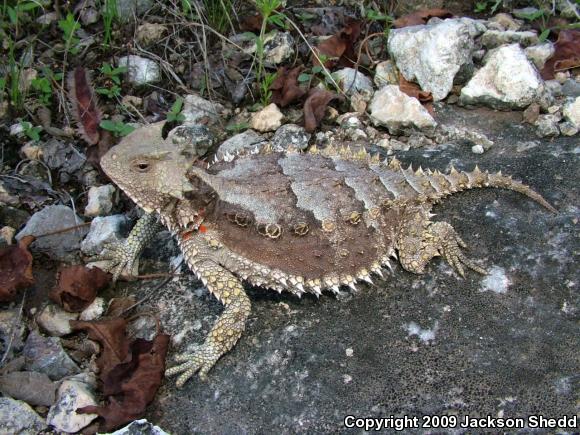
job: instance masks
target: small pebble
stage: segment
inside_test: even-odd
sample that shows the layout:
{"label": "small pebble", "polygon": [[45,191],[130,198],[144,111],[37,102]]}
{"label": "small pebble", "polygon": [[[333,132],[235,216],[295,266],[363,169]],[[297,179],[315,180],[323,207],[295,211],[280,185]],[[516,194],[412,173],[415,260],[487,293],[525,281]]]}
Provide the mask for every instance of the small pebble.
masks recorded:
{"label": "small pebble", "polygon": [[478,154],[482,154],[484,153],[484,149],[483,146],[478,144],[479,145],[474,145],[471,149],[473,153]]}

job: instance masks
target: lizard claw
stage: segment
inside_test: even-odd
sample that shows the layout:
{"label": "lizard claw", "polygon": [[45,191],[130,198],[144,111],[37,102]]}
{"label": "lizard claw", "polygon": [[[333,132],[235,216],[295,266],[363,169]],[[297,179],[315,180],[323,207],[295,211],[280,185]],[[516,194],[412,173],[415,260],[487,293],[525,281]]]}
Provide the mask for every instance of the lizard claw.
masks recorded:
{"label": "lizard claw", "polygon": [[105,271],[113,274],[113,285],[119,279],[121,275],[132,276],[137,276],[139,263],[138,258],[141,251],[140,247],[134,245],[126,241],[124,242],[116,242],[106,243],[102,252],[95,256],[89,258],[89,262],[104,261],[108,262],[102,267]]}
{"label": "lizard claw", "polygon": [[461,251],[461,248],[467,249],[467,246],[463,240],[453,231],[448,238],[444,239],[440,251],[441,254],[444,258],[459,274],[463,278],[465,278],[464,266],[486,276],[487,271],[476,264]]}
{"label": "lizard claw", "polygon": [[180,364],[166,370],[165,375],[170,376],[180,374],[176,381],[176,385],[179,389],[198,371],[201,380],[206,380],[208,371],[215,365],[221,354],[212,343],[206,342],[198,348],[195,352],[176,355],[175,360]]}

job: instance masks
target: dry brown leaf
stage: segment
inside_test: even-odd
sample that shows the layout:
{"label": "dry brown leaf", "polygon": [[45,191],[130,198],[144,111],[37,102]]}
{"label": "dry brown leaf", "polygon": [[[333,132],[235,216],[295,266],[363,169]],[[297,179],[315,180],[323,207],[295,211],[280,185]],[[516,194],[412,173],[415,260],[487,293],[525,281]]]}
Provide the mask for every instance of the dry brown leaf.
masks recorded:
{"label": "dry brown leaf", "polygon": [[0,302],[7,302],[14,301],[17,295],[19,290],[31,286],[34,282],[32,271],[32,256],[28,249],[29,245],[35,240],[35,236],[25,236],[19,241],[17,245],[13,245],[0,249]]}
{"label": "dry brown leaf", "polygon": [[115,298],[111,299],[105,315],[108,317],[121,317],[126,310],[136,304],[136,299],[133,295],[129,295],[131,296],[125,297]]}
{"label": "dry brown leaf", "polygon": [[[356,62],[355,45],[361,33],[361,22],[353,21],[346,26],[339,32],[318,44],[315,48],[317,55],[328,58],[324,63],[324,67],[331,68],[337,65],[348,67],[353,66]],[[321,64],[316,57],[312,54],[312,64],[316,66]]]}
{"label": "dry brown leaf", "polygon": [[418,84],[411,82],[407,81],[402,74],[399,74],[399,87],[402,92],[410,96],[415,98],[421,102],[424,107],[428,110],[431,115],[434,115],[434,111],[432,103],[433,99],[431,92],[427,91],[423,91]]}
{"label": "dry brown leaf", "polygon": [[79,133],[89,144],[94,145],[98,143],[100,135],[100,128],[99,126],[102,116],[101,112],[98,106],[98,101],[92,85],[89,73],[85,68],[78,66],[68,76],[69,99],[71,104],[73,115],[77,123]]}
{"label": "dry brown leaf", "polygon": [[256,12],[250,15],[240,17],[240,30],[244,32],[256,32],[256,33],[260,32],[263,20],[262,15]]}
{"label": "dry brown leaf", "polygon": [[119,426],[142,416],[147,406],[153,399],[162,381],[165,370],[165,359],[169,342],[169,336],[165,334],[160,334],[152,341],[137,339],[129,343],[126,332],[127,321],[121,319],[113,319],[94,322],[70,322],[74,329],[83,329],[88,331],[90,338],[99,342],[103,350],[97,361],[100,372],[99,377],[101,381],[106,403],[104,406],[90,406],[78,409],[79,413],[96,413],[104,419],[102,429],[109,431]]}
{"label": "dry brown leaf", "polygon": [[562,30],[559,32],[558,39],[554,46],[555,50],[553,55],[547,60],[541,72],[541,75],[544,80],[549,80],[554,78],[555,72],[580,66],[580,30]]}
{"label": "dry brown leaf", "polygon": [[401,28],[411,26],[426,24],[431,18],[436,17],[443,19],[448,18],[452,18],[453,14],[449,11],[445,9],[433,8],[428,9],[424,9],[418,10],[412,13],[400,17],[394,21],[393,26],[396,28]]}
{"label": "dry brown leaf", "polygon": [[71,321],[70,323],[73,330],[84,330],[88,332],[89,338],[100,343],[102,347],[102,351],[97,360],[97,365],[100,371],[100,379],[107,378],[110,371],[117,365],[126,362],[129,351],[129,342],[126,333],[127,320],[120,318],[114,318],[97,321]]}
{"label": "dry brown leaf", "polygon": [[312,89],[309,94],[309,95],[304,104],[304,125],[307,132],[311,133],[315,131],[324,116],[327,105],[334,99],[339,98],[339,95],[329,91],[320,89]]}
{"label": "dry brown leaf", "polygon": [[270,87],[272,91],[272,101],[280,107],[284,107],[300,99],[305,95],[307,91],[299,86],[298,77],[303,68],[299,66],[288,71],[286,67],[279,68],[276,78]]}
{"label": "dry brown leaf", "polygon": [[79,265],[63,267],[58,272],[56,285],[49,294],[49,298],[58,304],[66,310],[72,312],[79,312],[83,310],[91,304],[99,291],[107,287],[111,280],[111,275],[97,268],[89,268]]}

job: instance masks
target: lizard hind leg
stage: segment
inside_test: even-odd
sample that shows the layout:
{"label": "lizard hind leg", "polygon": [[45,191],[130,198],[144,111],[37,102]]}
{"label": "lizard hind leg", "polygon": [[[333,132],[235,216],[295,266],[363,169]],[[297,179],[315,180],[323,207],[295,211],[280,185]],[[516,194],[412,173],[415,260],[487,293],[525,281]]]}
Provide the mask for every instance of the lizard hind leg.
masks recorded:
{"label": "lizard hind leg", "polygon": [[482,274],[488,273],[464,254],[462,250],[468,247],[448,222],[431,222],[427,220],[418,226],[416,220],[412,220],[401,233],[398,239],[398,245],[400,261],[403,267],[410,272],[421,274],[430,260],[436,256],[443,256],[447,263],[457,271],[461,276],[465,277],[464,266]]}
{"label": "lizard hind leg", "polygon": [[213,326],[204,343],[199,346],[193,353],[186,353],[175,356],[176,361],[181,364],[166,370],[166,376],[179,375],[175,386],[180,387],[197,372],[202,380],[206,378],[209,371],[215,364],[220,357],[232,349],[244,331],[246,321],[251,311],[251,304],[239,279],[219,265],[209,260],[205,260],[193,265],[193,269],[198,273],[210,292],[225,304],[224,311]]}

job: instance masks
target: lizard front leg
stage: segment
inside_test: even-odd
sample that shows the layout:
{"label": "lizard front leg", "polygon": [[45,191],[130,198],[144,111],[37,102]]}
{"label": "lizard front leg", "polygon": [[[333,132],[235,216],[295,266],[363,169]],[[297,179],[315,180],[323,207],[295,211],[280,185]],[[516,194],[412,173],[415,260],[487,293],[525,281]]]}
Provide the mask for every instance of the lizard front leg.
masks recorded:
{"label": "lizard front leg", "polygon": [[163,227],[155,213],[149,213],[142,216],[135,225],[127,238],[124,242],[117,242],[106,245],[103,253],[90,259],[90,261],[109,261],[105,268],[105,271],[113,273],[113,283],[117,281],[123,271],[129,275],[138,275],[138,259],[145,247]]}
{"label": "lizard front leg", "polygon": [[190,262],[190,267],[196,272],[208,289],[212,293],[224,304],[225,309],[212,328],[205,341],[195,352],[176,355],[176,361],[183,363],[171,368],[166,371],[166,376],[179,374],[176,383],[177,387],[181,387],[192,376],[199,371],[200,378],[205,379],[208,372],[215,364],[219,358],[230,350],[236,343],[244,331],[246,321],[251,311],[251,304],[239,279],[211,259],[204,259],[197,262]]}

